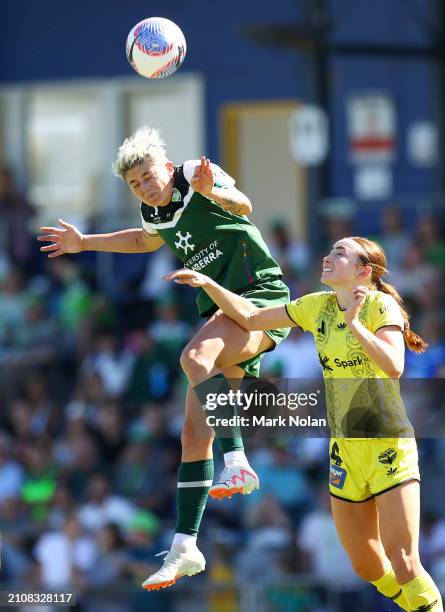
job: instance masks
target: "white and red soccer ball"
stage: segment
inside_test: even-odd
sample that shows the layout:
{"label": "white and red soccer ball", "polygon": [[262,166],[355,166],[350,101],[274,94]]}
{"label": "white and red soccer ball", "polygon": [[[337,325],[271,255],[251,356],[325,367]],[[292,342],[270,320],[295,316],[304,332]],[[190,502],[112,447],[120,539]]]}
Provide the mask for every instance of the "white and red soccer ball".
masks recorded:
{"label": "white and red soccer ball", "polygon": [[181,30],[173,21],[160,17],[151,17],[141,21],[132,28],[127,38],[126,47],[127,59],[136,72],[142,76],[152,79],[164,78],[173,74],[181,65],[186,54],[186,40]]}

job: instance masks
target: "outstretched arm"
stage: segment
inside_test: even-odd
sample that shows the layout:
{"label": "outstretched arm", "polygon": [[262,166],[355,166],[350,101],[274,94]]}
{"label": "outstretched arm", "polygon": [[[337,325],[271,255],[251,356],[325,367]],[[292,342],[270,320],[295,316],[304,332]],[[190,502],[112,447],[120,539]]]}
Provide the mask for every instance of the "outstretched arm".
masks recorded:
{"label": "outstretched arm", "polygon": [[194,190],[217,203],[226,210],[237,215],[249,215],[252,211],[252,206],[248,197],[243,193],[233,186],[229,187],[216,187],[214,184],[214,178],[212,168],[210,161],[204,157],[201,157],[201,163],[195,168],[195,172],[190,183]]}
{"label": "outstretched arm", "polygon": [[95,234],[87,235],[83,234],[74,226],[59,219],[60,227],[43,227],[39,229],[44,233],[36,239],[41,242],[48,242],[52,243],[39,249],[47,253],[50,259],[68,253],[78,253],[82,251],[95,251],[125,253],[139,253],[155,251],[161,247],[164,242],[160,236],[147,234],[142,228],[129,229],[107,234]]}
{"label": "outstretched arm", "polygon": [[284,306],[280,306],[265,308],[258,308],[247,299],[232,292],[222,287],[207,276],[193,270],[183,269],[171,273],[163,277],[167,280],[172,280],[179,284],[187,284],[193,287],[201,287],[225,314],[232,319],[242,328],[248,331],[265,330],[286,327],[295,327],[296,325],[289,317]]}

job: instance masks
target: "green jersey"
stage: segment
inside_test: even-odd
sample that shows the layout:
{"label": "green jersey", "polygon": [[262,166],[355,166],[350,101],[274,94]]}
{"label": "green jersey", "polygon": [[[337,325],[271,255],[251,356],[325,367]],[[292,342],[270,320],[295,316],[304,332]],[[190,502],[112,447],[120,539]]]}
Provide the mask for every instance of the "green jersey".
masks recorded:
{"label": "green jersey", "polygon": [[[175,168],[172,200],[167,206],[155,207],[141,203],[142,226],[147,233],[161,236],[178,258],[183,262],[185,267],[202,272],[229,290],[239,293],[246,287],[266,279],[282,277],[281,269],[271,255],[257,227],[245,217],[230,213],[210,199],[194,191],[189,183],[200,160],[191,160]],[[214,303],[202,289],[197,288],[197,302],[200,315],[204,316],[215,307]],[[217,166],[212,164],[216,187],[229,187],[234,185],[234,180]]]}

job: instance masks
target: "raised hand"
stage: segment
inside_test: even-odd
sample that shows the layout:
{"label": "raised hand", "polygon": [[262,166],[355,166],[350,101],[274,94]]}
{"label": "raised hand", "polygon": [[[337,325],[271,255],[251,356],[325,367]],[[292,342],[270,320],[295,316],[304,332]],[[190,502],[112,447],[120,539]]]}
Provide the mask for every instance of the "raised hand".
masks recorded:
{"label": "raised hand", "polygon": [[190,182],[193,189],[198,192],[207,197],[211,194],[214,184],[214,177],[213,172],[211,166],[210,160],[202,156],[200,165],[195,168],[195,172]]}
{"label": "raised hand", "polygon": [[349,324],[357,318],[364,303],[369,290],[369,288],[365,286],[355,286],[352,290],[349,303],[345,311],[344,315],[346,324]]}
{"label": "raised hand", "polygon": [[60,219],[58,220],[60,227],[41,227],[40,230],[45,233],[37,237],[37,240],[41,242],[50,242],[51,244],[41,247],[40,251],[48,253],[48,258],[53,258],[68,253],[77,253],[83,251],[83,242],[84,236],[75,226],[67,223]]}
{"label": "raised hand", "polygon": [[179,284],[186,284],[192,287],[205,287],[211,284],[211,279],[207,276],[199,272],[193,270],[187,269],[180,269],[182,270],[177,270],[168,274],[163,277],[166,280],[172,280]]}

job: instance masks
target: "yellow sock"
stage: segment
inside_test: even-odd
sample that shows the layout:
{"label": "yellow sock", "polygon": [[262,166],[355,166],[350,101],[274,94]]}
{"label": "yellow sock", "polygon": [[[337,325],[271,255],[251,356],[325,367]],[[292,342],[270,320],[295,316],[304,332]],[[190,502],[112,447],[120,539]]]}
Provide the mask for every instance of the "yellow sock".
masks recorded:
{"label": "yellow sock", "polygon": [[432,578],[426,572],[408,582],[402,585],[403,592],[410,607],[409,609],[415,612],[443,612],[442,598],[439,591]]}
{"label": "yellow sock", "polygon": [[386,569],[385,572],[381,578],[375,581],[371,582],[377,589],[381,593],[390,599],[391,599],[402,609],[406,611],[411,610],[401,586],[397,582],[392,566],[389,564]]}

